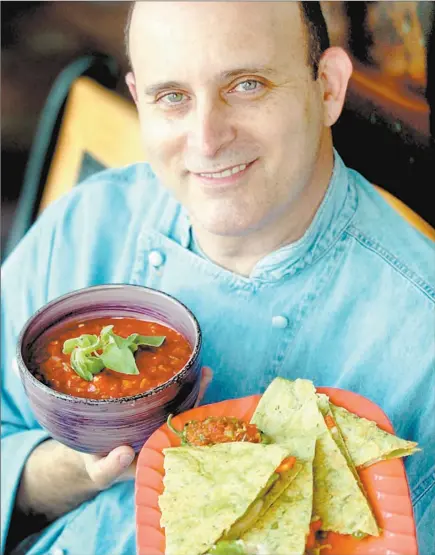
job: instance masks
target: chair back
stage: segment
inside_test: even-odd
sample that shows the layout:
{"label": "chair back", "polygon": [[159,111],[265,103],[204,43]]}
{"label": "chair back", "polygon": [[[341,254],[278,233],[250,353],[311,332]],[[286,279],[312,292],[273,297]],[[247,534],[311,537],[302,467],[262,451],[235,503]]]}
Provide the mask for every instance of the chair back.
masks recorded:
{"label": "chair back", "polygon": [[144,160],[138,117],[134,104],[88,77],[80,77],[73,85],[68,99],[57,144],[52,160],[38,211],[40,213],[45,207],[85,178],[99,170],[110,167],[119,167]]}
{"label": "chair back", "polygon": [[119,166],[143,160],[139,123],[134,104],[113,91],[119,81],[120,71],[118,64],[112,57],[96,53],[80,57],[64,68],[53,84],[41,113],[26,165],[22,187],[12,224],[2,255],[3,259],[15,248],[44,208],[54,200],[93,173],[108,167]]}
{"label": "chair back", "polygon": [[423,234],[433,241],[435,241],[435,229],[426,221],[403,202],[392,194],[386,190],[377,185],[374,186],[378,192],[404,219]]}

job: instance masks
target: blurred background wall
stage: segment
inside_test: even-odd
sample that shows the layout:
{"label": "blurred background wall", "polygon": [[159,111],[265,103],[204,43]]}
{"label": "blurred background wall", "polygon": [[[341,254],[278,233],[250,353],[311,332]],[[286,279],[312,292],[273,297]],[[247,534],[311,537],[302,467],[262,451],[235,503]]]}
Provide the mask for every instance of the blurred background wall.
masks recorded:
{"label": "blurred background wall", "polygon": [[[322,2],[332,43],[344,47],[351,55],[355,68],[344,112],[334,130],[337,149],[346,162],[395,194],[435,226],[435,215],[431,201],[435,184],[433,170],[434,154],[431,145],[430,109],[427,93],[428,74],[433,81],[435,60],[428,55],[434,43],[434,3],[430,1],[412,2],[335,2]],[[100,1],[74,2],[70,1],[40,2],[1,1],[2,29],[1,99],[2,193],[2,246],[7,235],[21,188],[23,173],[41,109],[53,82],[63,67],[82,54],[100,52],[115,57],[123,70],[127,70],[123,41],[123,26],[130,2]],[[117,88],[120,95],[128,96],[124,83],[121,79]]]}

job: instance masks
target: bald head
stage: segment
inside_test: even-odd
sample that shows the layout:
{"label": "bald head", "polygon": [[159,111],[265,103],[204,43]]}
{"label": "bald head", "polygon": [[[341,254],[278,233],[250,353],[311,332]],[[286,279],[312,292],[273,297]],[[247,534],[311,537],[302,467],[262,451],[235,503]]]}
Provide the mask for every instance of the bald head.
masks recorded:
{"label": "bald head", "polygon": [[[292,16],[289,22],[289,32],[294,31],[295,21],[298,23],[302,22],[304,28],[303,33],[303,48],[305,48],[307,62],[311,65],[314,79],[317,78],[318,63],[322,53],[330,46],[326,23],[319,2],[311,1],[309,2],[259,2],[261,3],[240,2],[239,5],[242,5],[242,10],[252,10],[252,5],[259,4],[266,4],[266,9],[275,9],[275,12],[282,10],[285,16],[290,14]],[[131,3],[125,27],[125,49],[130,64],[132,64],[130,40],[131,38],[130,34],[133,20],[139,7],[142,11],[147,7],[149,8],[151,4],[162,4],[159,2],[131,2]],[[177,3],[166,2],[165,9]],[[299,13],[295,14],[295,3],[299,9]],[[193,8],[198,7],[198,3],[194,2]]]}

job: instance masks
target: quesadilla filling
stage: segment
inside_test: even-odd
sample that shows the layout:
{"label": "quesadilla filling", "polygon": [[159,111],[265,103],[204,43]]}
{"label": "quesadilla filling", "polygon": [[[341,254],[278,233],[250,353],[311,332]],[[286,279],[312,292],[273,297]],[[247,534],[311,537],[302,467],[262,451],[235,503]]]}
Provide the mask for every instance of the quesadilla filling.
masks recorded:
{"label": "quesadilla filling", "polygon": [[186,423],[181,432],[175,429],[171,422],[172,415],[170,415],[166,423],[172,432],[179,436],[183,445],[206,446],[220,443],[239,442],[264,443],[269,443],[268,439],[258,428],[255,424],[250,424],[234,417],[209,417],[204,420],[192,420]]}
{"label": "quesadilla filling", "polygon": [[228,541],[222,540],[212,547],[208,553],[210,555],[274,555],[268,551],[261,545],[254,545],[248,544],[242,540],[237,540]]}
{"label": "quesadilla filling", "polygon": [[[277,483],[287,479],[296,462],[296,458],[291,456],[284,459],[276,469],[257,498],[251,505],[243,516],[232,525],[230,529],[214,547],[210,552],[218,554],[223,553],[233,554],[244,553],[252,553],[250,550],[246,551],[246,546],[240,541],[240,537],[255,524],[255,523],[267,510],[274,501],[281,491],[281,484]],[[224,552],[224,548],[228,550]],[[273,490],[275,490],[275,496]]]}
{"label": "quesadilla filling", "polygon": [[283,478],[287,476],[287,474],[294,466],[296,461],[295,457],[290,456],[283,460],[269,479],[266,485],[260,493],[257,499],[250,507],[244,516],[234,523],[230,530],[225,534],[224,539],[229,540],[240,538],[246,530],[249,530],[252,526],[265,511],[272,502],[265,497],[271,494],[276,483]]}

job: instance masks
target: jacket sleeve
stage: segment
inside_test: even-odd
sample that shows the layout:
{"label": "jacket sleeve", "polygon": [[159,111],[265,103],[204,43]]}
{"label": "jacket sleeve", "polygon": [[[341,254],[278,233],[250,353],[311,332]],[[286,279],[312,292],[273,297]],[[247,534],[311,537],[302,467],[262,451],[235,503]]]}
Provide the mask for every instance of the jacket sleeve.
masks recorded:
{"label": "jacket sleeve", "polygon": [[62,212],[61,208],[65,201],[61,201],[56,203],[46,211],[7,259],[2,268],[1,335],[1,466],[1,554],[4,551],[17,490],[24,465],[32,450],[42,441],[48,438],[49,434],[43,430],[35,419],[29,406],[19,375],[15,354],[18,336],[23,326],[36,310],[47,302],[48,279],[53,250],[56,245],[56,222]]}
{"label": "jacket sleeve", "polygon": [[[111,282],[116,274],[118,281],[124,281],[124,272],[129,272],[129,261],[121,272],[119,261],[125,250],[124,240],[119,232],[130,221],[131,207],[137,203],[137,189],[148,198],[154,198],[153,182],[146,173],[144,183],[134,164],[131,168],[111,169],[96,174],[50,205],[5,262],[2,269],[2,297],[1,402],[2,429],[1,434],[1,460],[2,464],[1,489],[1,549],[3,553],[22,471],[28,457],[37,444],[49,437],[36,420],[29,406],[16,366],[15,350],[18,336],[25,323],[36,311],[54,298],[73,290],[92,285]],[[143,225],[143,213],[138,211],[137,225]],[[135,187],[138,180],[144,187]],[[153,204],[144,202],[144,206]]]}

